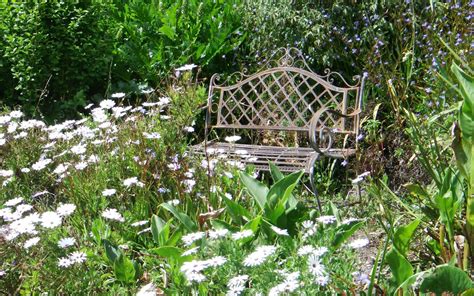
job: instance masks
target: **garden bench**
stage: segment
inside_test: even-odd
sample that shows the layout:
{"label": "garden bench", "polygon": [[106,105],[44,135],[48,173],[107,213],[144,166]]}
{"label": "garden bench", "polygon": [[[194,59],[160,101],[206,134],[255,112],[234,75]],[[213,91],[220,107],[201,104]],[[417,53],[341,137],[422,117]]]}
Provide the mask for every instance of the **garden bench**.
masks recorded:
{"label": "garden bench", "polygon": [[[353,77],[354,84],[350,84],[338,73],[326,69],[324,75],[315,74],[308,66],[301,52],[294,48],[277,50],[257,73],[249,75],[239,72],[235,73],[220,83],[221,78],[219,74],[214,74],[210,80],[208,100],[206,107],[205,141],[191,147],[191,152],[206,156],[208,160],[219,154],[229,158],[237,159],[246,164],[252,164],[259,170],[269,170],[269,161],[274,163],[282,172],[291,172],[301,170],[310,175],[311,184],[315,193],[314,179],[314,165],[321,155],[333,158],[346,159],[356,152],[360,121],[359,117],[361,110],[365,75]],[[210,130],[231,130],[233,135],[242,135],[246,132],[246,144],[208,139]],[[283,133],[290,134],[296,143],[281,143],[275,145],[276,139],[284,137]]]}

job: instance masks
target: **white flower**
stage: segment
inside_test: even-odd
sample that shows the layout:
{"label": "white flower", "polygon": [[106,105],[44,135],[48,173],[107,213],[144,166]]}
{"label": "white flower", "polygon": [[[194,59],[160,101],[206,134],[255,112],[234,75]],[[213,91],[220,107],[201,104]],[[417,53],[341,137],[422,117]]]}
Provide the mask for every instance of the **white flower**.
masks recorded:
{"label": "white flower", "polygon": [[10,122],[11,121],[11,117],[7,115],[3,116],[0,116],[0,125],[4,125]]}
{"label": "white flower", "polygon": [[122,92],[118,92],[120,93],[115,93],[111,95],[112,98],[116,98],[119,99],[125,97],[126,94]]}
{"label": "white flower", "polygon": [[348,244],[349,247],[357,249],[360,248],[367,246],[369,244],[369,240],[367,238],[363,238],[361,239],[357,239]]}
{"label": "white flower", "polygon": [[81,170],[85,169],[88,165],[88,163],[83,161],[78,163],[75,166],[76,169],[81,171]]}
{"label": "white flower", "polygon": [[225,141],[230,142],[228,143],[233,143],[238,141],[242,138],[239,136],[227,136],[226,138],[225,136]]}
{"label": "white flower", "polygon": [[106,190],[102,191],[102,195],[106,197],[114,195],[116,193],[116,189],[104,189]]}
{"label": "white flower", "polygon": [[227,286],[229,290],[226,295],[239,295],[244,291],[245,287],[245,285],[249,277],[248,275],[239,275],[241,276],[236,276],[228,280]]}
{"label": "white flower", "polygon": [[7,178],[13,176],[14,173],[13,170],[0,170],[0,177],[3,177]]}
{"label": "white flower", "polygon": [[67,171],[68,165],[60,164],[54,169],[53,173],[60,175]]}
{"label": "white flower", "polygon": [[174,206],[178,206],[180,203],[181,202],[177,199],[172,199],[174,200],[170,200],[166,202]]}
{"label": "white flower", "polygon": [[83,263],[87,258],[86,254],[83,252],[76,251],[72,253],[71,253],[69,257],[69,261],[70,259],[72,263]]}
{"label": "white flower", "polygon": [[146,228],[142,230],[137,233],[139,235],[147,232],[151,232],[151,227],[147,227],[149,228]]}
{"label": "white flower", "polygon": [[129,187],[135,184],[136,185],[140,187],[142,187],[145,185],[141,182],[137,180],[139,179],[136,177],[130,177],[132,178],[128,178],[123,181],[123,185],[127,187]]}
{"label": "white flower", "polygon": [[331,224],[335,222],[336,221],[336,217],[331,215],[324,215],[317,218],[315,219],[319,222],[326,225],[327,224]]}
{"label": "white flower", "polygon": [[113,208],[109,209],[105,209],[107,210],[103,211],[101,216],[107,219],[114,220],[121,222],[123,222],[125,221],[121,214],[115,209]]}
{"label": "white flower", "polygon": [[29,173],[30,171],[30,169],[28,168],[21,168],[20,172],[21,171],[23,173]]}
{"label": "white flower", "polygon": [[76,208],[77,207],[73,204],[60,204],[57,209],[56,211],[59,216],[64,217],[70,216],[75,210]]}
{"label": "white flower", "polygon": [[343,219],[342,224],[349,224],[353,222],[360,221],[360,219],[354,218],[348,218],[344,220]]}
{"label": "white flower", "polygon": [[232,239],[234,240],[238,240],[253,236],[254,234],[252,230],[249,230],[248,229],[238,232],[232,234]]}
{"label": "white flower", "polygon": [[198,66],[194,64],[187,64],[185,65],[184,65],[176,69],[175,70],[179,72],[184,71],[189,71]]}
{"label": "white flower", "polygon": [[288,231],[285,229],[281,229],[277,227],[272,225],[271,228],[273,231],[279,235],[284,236],[289,236]]}
{"label": "white flower", "polygon": [[285,280],[281,283],[270,289],[269,294],[270,295],[278,295],[282,294],[286,295],[293,292],[297,289],[299,288],[300,284],[298,280],[299,276],[299,272],[295,272],[291,273],[284,273],[285,277]]}
{"label": "white flower", "polygon": [[324,247],[319,247],[316,249],[315,249],[313,253],[314,255],[319,257],[323,255],[328,252],[328,248],[323,246]]}
{"label": "white flower", "polygon": [[257,266],[262,264],[268,257],[275,253],[277,247],[273,246],[264,246],[266,245],[257,247],[255,251],[247,256],[244,260],[243,265],[249,267]]}
{"label": "white flower", "polygon": [[144,135],[146,139],[160,139],[161,137],[161,135],[159,133],[155,132],[150,133],[144,132],[143,135]]}
{"label": "white flower", "polygon": [[24,115],[23,112],[15,110],[15,111],[10,112],[9,116],[10,115],[13,118],[19,118],[23,116]]}
{"label": "white flower", "polygon": [[316,250],[310,245],[305,245],[301,247],[300,247],[297,253],[300,256],[304,256],[310,254],[311,254]]}
{"label": "white flower", "polygon": [[71,147],[70,151],[75,154],[78,155],[84,154],[87,150],[85,145],[79,144],[77,145],[76,145],[72,147]]}
{"label": "white flower", "polygon": [[302,223],[303,228],[309,229],[313,227],[314,226],[314,222],[309,220],[307,220]]}
{"label": "white flower", "polygon": [[150,221],[146,220],[141,220],[143,221],[138,221],[131,224],[131,226],[136,227],[142,226],[147,224]]}
{"label": "white flower", "polygon": [[75,262],[72,262],[69,258],[65,257],[61,257],[63,258],[59,258],[58,266],[60,267],[64,267],[66,268],[72,265]]}
{"label": "white flower", "polygon": [[49,164],[53,161],[50,159],[42,159],[44,160],[40,160],[32,165],[32,169],[36,171],[39,171],[43,169]]}
{"label": "white flower", "polygon": [[188,281],[193,282],[201,283],[202,282],[207,278],[202,274],[198,272],[192,272],[190,273],[185,274],[185,278],[186,277]]}
{"label": "white flower", "polygon": [[115,106],[115,102],[111,100],[107,99],[106,100],[102,100],[100,103],[100,107],[104,109],[110,109]]}
{"label": "white flower", "polygon": [[182,238],[183,241],[185,246],[189,246],[195,242],[196,241],[202,239],[205,235],[205,233],[203,232],[194,232],[196,233],[191,233],[184,236]]}
{"label": "white flower", "polygon": [[22,202],[23,200],[23,198],[22,197],[19,197],[11,199],[6,202],[5,202],[4,206],[14,206]]}
{"label": "white flower", "polygon": [[227,259],[225,257],[221,256],[218,256],[211,258],[205,261],[211,267],[217,267],[222,265],[226,263],[227,261]]}
{"label": "white flower", "polygon": [[308,256],[308,271],[316,277],[323,276],[326,274],[325,266],[321,263],[320,258],[320,257],[313,254],[312,254]]}
{"label": "white flower", "polygon": [[27,240],[24,244],[24,248],[27,249],[37,244],[40,240],[40,238],[38,237],[34,237],[32,238]]}
{"label": "white flower", "polygon": [[325,286],[329,283],[330,279],[329,275],[325,274],[327,275],[317,276],[315,279],[315,283],[321,286]]}
{"label": "white flower", "polygon": [[198,249],[199,251],[199,246],[197,247],[195,247],[185,251],[180,255],[182,256],[187,256],[197,253]]}
{"label": "white flower", "polygon": [[72,237],[67,237],[58,241],[58,246],[61,248],[66,248],[75,244],[76,240]]}
{"label": "white flower", "polygon": [[151,282],[140,288],[141,289],[137,292],[136,296],[157,296],[157,290],[158,288]]}
{"label": "white flower", "polygon": [[216,229],[218,230],[213,230],[209,231],[209,238],[212,239],[217,239],[223,237],[224,237],[230,232],[226,229]]}
{"label": "white flower", "polygon": [[184,131],[190,133],[194,132],[195,131],[194,127],[188,126],[187,126],[183,128]]}
{"label": "white flower", "polygon": [[41,215],[41,225],[46,228],[54,228],[60,226],[62,221],[60,216],[55,212],[49,211],[45,212]]}

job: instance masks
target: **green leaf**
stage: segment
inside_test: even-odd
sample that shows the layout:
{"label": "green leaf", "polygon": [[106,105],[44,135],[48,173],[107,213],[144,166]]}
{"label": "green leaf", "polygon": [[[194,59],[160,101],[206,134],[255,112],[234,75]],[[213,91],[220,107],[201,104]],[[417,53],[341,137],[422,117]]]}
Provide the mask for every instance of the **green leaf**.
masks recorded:
{"label": "green leaf", "polygon": [[363,225],[364,221],[354,221],[352,222],[347,224],[343,224],[337,227],[335,233],[334,237],[332,241],[331,246],[335,249],[339,248],[348,238]]}
{"label": "green leaf", "polygon": [[173,206],[170,204],[165,202],[161,204],[161,206],[175,216],[182,224],[187,230],[193,232],[198,230],[197,224],[188,216],[184,213],[183,213],[178,210]]}
{"label": "green leaf", "polygon": [[232,200],[228,199],[225,195],[221,194],[222,199],[226,205],[227,207],[228,212],[235,224],[242,224],[242,217],[244,217],[248,219],[252,218],[251,217],[250,213],[243,207],[239,204]]}
{"label": "green leaf", "polygon": [[291,174],[276,182],[270,189],[267,195],[267,206],[270,210],[274,208],[278,203],[285,205],[291,193],[298,183],[300,179],[303,174],[303,171],[299,171]]}
{"label": "green leaf", "polygon": [[163,220],[156,215],[153,215],[151,221],[151,230],[153,237],[154,242],[156,243],[160,243],[159,240],[159,235],[163,228],[165,224],[164,220]]}
{"label": "green leaf", "polygon": [[470,142],[474,142],[474,78],[466,73],[454,62],[451,67],[452,72],[454,73],[460,85],[460,90],[463,97],[463,102],[460,113],[459,117],[460,127],[462,131],[463,137]]}
{"label": "green leaf", "polygon": [[182,252],[183,251],[179,248],[170,246],[163,246],[161,247],[150,249],[150,253],[152,253],[158,255],[162,257],[169,258],[177,258],[181,256]]}
{"label": "green leaf", "polygon": [[270,172],[274,181],[275,182],[276,182],[284,178],[284,176],[283,174],[273,162],[269,162],[269,164]]}
{"label": "green leaf", "polygon": [[109,261],[113,264],[119,256],[121,253],[122,252],[109,241],[110,240],[103,239],[102,241],[105,251],[107,257]]}
{"label": "green leaf", "polygon": [[115,277],[120,281],[127,282],[125,283],[130,283],[134,281],[137,273],[134,265],[132,261],[124,256],[125,255],[121,254],[117,258],[114,263],[114,269]]}
{"label": "green leaf", "polygon": [[262,216],[258,216],[248,222],[243,226],[243,229],[248,229],[253,231],[253,233],[257,233],[258,230],[262,219]]}
{"label": "green leaf", "polygon": [[253,178],[244,172],[240,172],[240,178],[247,190],[253,198],[254,198],[261,209],[262,210],[264,210],[266,205],[267,197],[269,190],[267,186]]}
{"label": "green leaf", "polygon": [[466,273],[460,269],[452,266],[446,265],[442,265],[435,268],[430,274],[425,277],[420,286],[420,291],[423,293],[434,293],[437,295],[441,295],[445,293],[449,293],[454,295],[458,295],[469,289],[474,288],[474,284]]}
{"label": "green leaf", "polygon": [[395,279],[397,286],[400,286],[404,282],[411,276],[413,275],[413,268],[406,258],[401,254],[393,247],[386,255],[386,260]]}
{"label": "green leaf", "polygon": [[429,197],[429,195],[423,187],[417,184],[412,183],[408,183],[403,185],[410,193],[416,196],[427,198]]}
{"label": "green leaf", "polygon": [[175,36],[175,32],[172,28],[167,25],[163,25],[158,31],[160,32],[169,38],[169,39],[174,40]]}
{"label": "green leaf", "polygon": [[412,237],[414,233],[420,222],[420,220],[416,219],[409,224],[404,226],[399,227],[395,232],[393,239],[394,246],[402,255],[406,256],[407,252],[409,249],[409,244]]}
{"label": "green leaf", "polygon": [[240,231],[239,230],[239,228],[231,225],[224,221],[216,219],[212,219],[214,220],[211,220],[211,224],[214,228],[219,229],[226,229],[232,232]]}

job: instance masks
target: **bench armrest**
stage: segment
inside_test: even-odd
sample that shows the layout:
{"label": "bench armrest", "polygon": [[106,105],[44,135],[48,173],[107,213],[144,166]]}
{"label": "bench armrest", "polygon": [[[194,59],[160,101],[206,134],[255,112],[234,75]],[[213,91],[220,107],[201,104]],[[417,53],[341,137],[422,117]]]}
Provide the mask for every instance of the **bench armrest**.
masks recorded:
{"label": "bench armrest", "polygon": [[[310,122],[309,137],[311,147],[318,153],[322,155],[328,155],[327,152],[332,148],[334,133],[332,128],[324,126],[320,126],[319,124],[321,116],[325,113],[329,113],[338,117],[351,118],[356,116],[362,112],[358,109],[351,113],[347,114],[342,113],[325,107],[316,112],[313,116]],[[327,145],[325,148],[321,148],[321,141],[327,141]]]}

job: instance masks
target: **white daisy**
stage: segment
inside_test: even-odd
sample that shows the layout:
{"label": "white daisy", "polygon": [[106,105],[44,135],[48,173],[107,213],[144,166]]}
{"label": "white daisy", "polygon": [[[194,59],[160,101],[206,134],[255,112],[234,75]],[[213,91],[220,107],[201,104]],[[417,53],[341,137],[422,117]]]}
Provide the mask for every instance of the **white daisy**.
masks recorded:
{"label": "white daisy", "polygon": [[277,227],[272,225],[271,228],[273,231],[279,235],[284,236],[289,236],[288,231],[285,229],[281,229]]}
{"label": "white daisy", "polygon": [[182,237],[183,242],[185,246],[189,246],[193,244],[196,241],[202,239],[205,235],[205,233],[203,232],[194,232],[196,233],[191,233],[186,235]]}
{"label": "white daisy", "polygon": [[254,234],[252,230],[249,230],[248,229],[238,232],[232,234],[232,239],[234,240],[238,240],[253,236]]}
{"label": "white daisy", "polygon": [[40,238],[38,237],[34,237],[29,239],[24,243],[24,248],[27,249],[37,244],[40,240]]}
{"label": "white daisy", "polygon": [[41,225],[46,228],[55,228],[61,225],[62,221],[61,216],[56,213],[57,212],[48,211],[41,214]]}
{"label": "white daisy", "polygon": [[104,189],[106,190],[102,191],[102,195],[106,197],[114,195],[116,193],[116,189]]}
{"label": "white daisy", "polygon": [[71,237],[67,237],[58,241],[58,246],[61,248],[66,248],[74,245],[76,241],[75,238]]}
{"label": "white daisy", "polygon": [[57,209],[56,211],[59,216],[64,217],[70,216],[75,210],[76,208],[77,207],[73,204],[60,204]]}
{"label": "white daisy", "polygon": [[107,209],[104,211],[103,211],[101,216],[107,219],[114,220],[121,222],[124,222],[125,220],[122,216],[116,209],[112,208],[111,209]]}

